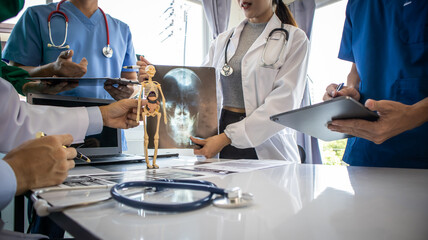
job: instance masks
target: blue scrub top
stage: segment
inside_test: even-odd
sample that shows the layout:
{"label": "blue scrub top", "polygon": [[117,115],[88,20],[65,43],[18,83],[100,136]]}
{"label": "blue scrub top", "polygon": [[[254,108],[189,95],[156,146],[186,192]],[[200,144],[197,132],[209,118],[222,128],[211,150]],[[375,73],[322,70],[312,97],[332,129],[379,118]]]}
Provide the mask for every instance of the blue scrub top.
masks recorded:
{"label": "blue scrub top", "polygon": [[[102,50],[107,44],[106,24],[103,15],[99,9],[89,18],[70,2],[64,2],[59,9],[66,14],[69,20],[67,38],[66,42],[74,52],[72,61],[78,63],[85,57],[88,61],[87,72],[84,77],[106,77],[117,78],[121,76],[121,72],[129,71],[136,71],[124,69],[121,67],[136,64],[136,57],[132,42],[132,37],[128,25],[106,14],[109,29],[110,45],[114,52],[112,58],[107,58],[102,54]],[[60,53],[69,49],[60,49],[47,46],[50,41],[48,29],[48,17],[50,13],[56,9],[57,3],[52,3],[47,5],[41,5],[28,8],[15,26],[5,46],[2,57],[3,59],[16,62],[28,66],[38,66],[47,64],[56,61]],[[92,86],[79,86],[72,90],[59,93],[59,95],[109,99],[113,99],[110,95],[104,88],[103,84]],[[52,41],[55,45],[59,45],[64,41],[65,31],[65,19],[59,14],[54,14],[51,20]],[[122,132],[122,149],[127,151],[127,145],[123,129]]]}
{"label": "blue scrub top", "polygon": [[[73,62],[79,63],[84,56],[88,61],[88,68],[85,77],[110,77],[115,78],[120,77],[122,71],[136,71],[132,70],[121,69],[124,66],[136,64],[136,57],[132,42],[132,37],[128,25],[106,14],[107,17],[110,36],[110,44],[114,52],[112,58],[107,58],[102,54],[102,50],[107,44],[107,38],[105,21],[103,15],[99,9],[89,18],[84,15],[81,11],[70,2],[64,2],[60,8],[68,17],[69,21],[67,39],[66,44],[70,45],[70,49],[74,50]],[[48,30],[48,15],[56,9],[56,3],[31,7],[27,9],[14,28],[3,52],[3,59],[7,60],[11,60],[24,65],[31,66],[35,66],[44,65],[55,61],[61,52],[67,50],[47,46],[50,42]],[[106,92],[102,84],[97,86],[80,86],[74,89],[60,94],[61,95],[111,99],[111,96]],[[52,38],[55,45],[59,45],[64,41],[65,29],[65,21],[61,14],[54,14],[51,20]]]}
{"label": "blue scrub top", "polygon": [[[349,0],[346,12],[346,18],[339,55],[341,59],[350,61],[355,63],[361,80],[359,87],[361,98],[359,102],[363,103],[369,98],[377,100],[392,100],[411,105],[428,97],[428,0]],[[419,127],[396,136],[378,145],[361,138],[349,138],[343,160],[351,165],[358,166],[398,167],[411,168],[428,168],[428,122]]]}

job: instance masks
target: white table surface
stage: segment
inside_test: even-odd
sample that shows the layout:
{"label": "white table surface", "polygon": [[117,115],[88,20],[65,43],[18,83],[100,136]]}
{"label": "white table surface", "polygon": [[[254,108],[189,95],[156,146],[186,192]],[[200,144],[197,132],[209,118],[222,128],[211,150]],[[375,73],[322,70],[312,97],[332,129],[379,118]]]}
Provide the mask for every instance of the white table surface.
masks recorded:
{"label": "white table surface", "polygon": [[[428,170],[349,167],[295,164],[244,173],[234,174],[206,179],[224,188],[240,186],[244,191],[254,193],[254,202],[251,207],[238,209],[223,209],[210,206],[195,211],[182,213],[160,213],[134,209],[120,204],[112,200],[92,206],[68,210],[63,213],[51,214],[51,218],[76,238],[87,239],[95,238],[104,239],[330,239],[400,239],[428,239]],[[103,169],[111,171],[119,169],[124,170],[145,169],[144,165],[118,165]],[[173,161],[177,164],[190,164],[196,160],[183,158],[181,160],[173,159],[164,161]],[[76,170],[92,172],[92,168],[82,168]],[[165,162],[159,160],[160,165]]]}

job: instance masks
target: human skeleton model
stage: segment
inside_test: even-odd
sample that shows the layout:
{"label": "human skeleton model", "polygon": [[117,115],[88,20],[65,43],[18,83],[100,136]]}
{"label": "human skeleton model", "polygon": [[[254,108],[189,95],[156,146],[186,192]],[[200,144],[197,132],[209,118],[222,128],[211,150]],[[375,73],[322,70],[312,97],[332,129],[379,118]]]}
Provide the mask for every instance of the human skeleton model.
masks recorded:
{"label": "human skeleton model", "polygon": [[[146,164],[148,169],[155,168],[160,168],[156,163],[157,154],[159,142],[159,127],[160,121],[162,114],[159,112],[160,108],[160,104],[158,100],[160,92],[162,99],[163,110],[164,116],[164,123],[167,124],[166,112],[165,105],[165,99],[162,91],[161,86],[158,82],[152,81],[152,77],[155,75],[156,71],[154,65],[148,65],[145,70],[149,77],[149,79],[141,83],[141,88],[138,99],[137,122],[141,121],[140,120],[140,116],[141,100],[143,93],[148,102],[144,108],[142,113],[143,119],[142,118],[145,132],[144,139],[144,148]],[[153,165],[150,165],[148,155],[148,151],[149,137],[147,131],[146,121],[146,117],[157,117],[157,121],[156,132],[154,136],[154,146]]]}

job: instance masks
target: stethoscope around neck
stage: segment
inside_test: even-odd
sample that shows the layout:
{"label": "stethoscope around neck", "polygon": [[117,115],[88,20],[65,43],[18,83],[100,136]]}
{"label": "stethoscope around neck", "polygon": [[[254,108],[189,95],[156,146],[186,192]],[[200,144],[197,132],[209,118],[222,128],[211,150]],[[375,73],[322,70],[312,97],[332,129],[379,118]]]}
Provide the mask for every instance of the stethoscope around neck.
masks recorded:
{"label": "stethoscope around neck", "polygon": [[[57,5],[56,10],[53,11],[49,14],[48,19],[48,28],[50,43],[47,44],[48,47],[51,47],[61,49],[68,49],[71,47],[68,45],[66,45],[67,38],[68,32],[68,24],[69,20],[67,15],[62,11],[60,9],[61,4],[67,0],[61,0]],[[51,24],[51,20],[55,15],[53,14],[59,14],[59,16],[63,17],[65,21],[65,32],[64,41],[59,45],[55,45],[52,38]],[[107,40],[107,44],[102,50],[103,55],[108,58],[111,58],[113,54],[113,50],[110,45],[109,32],[108,22],[107,19],[106,15],[102,9],[98,7],[98,8],[101,12],[103,15],[105,21],[106,29]]]}
{"label": "stethoscope around neck", "polygon": [[[281,28],[276,28],[271,31],[268,36],[263,51],[261,58],[262,66],[265,67],[273,67],[279,60],[281,55],[284,50],[289,38],[289,32],[284,28],[284,24],[282,22],[281,24]],[[269,39],[270,41],[273,37],[274,32],[279,32],[284,35],[283,41],[281,49],[278,53],[277,58],[272,62],[268,62],[265,57],[268,44],[269,44]],[[225,48],[225,50],[224,57],[225,55],[224,64],[220,72],[225,77],[229,76],[233,73],[233,69],[229,64],[227,61],[227,52],[229,44],[234,33],[233,31],[229,36]]]}

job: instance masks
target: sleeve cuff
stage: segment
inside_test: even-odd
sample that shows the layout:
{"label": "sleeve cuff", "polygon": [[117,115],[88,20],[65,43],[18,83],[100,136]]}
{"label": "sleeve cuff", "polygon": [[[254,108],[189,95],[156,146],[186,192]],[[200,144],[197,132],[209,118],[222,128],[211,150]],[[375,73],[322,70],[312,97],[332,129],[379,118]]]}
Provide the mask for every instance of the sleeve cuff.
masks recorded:
{"label": "sleeve cuff", "polygon": [[87,129],[86,136],[88,136],[98,134],[102,132],[103,126],[103,122],[101,112],[99,108],[100,107],[87,107],[87,109],[89,120],[88,131]]}
{"label": "sleeve cuff", "polygon": [[13,170],[8,163],[7,164],[4,160],[0,160],[0,210],[3,210],[11,201],[15,195],[16,193],[17,186],[16,177]]}
{"label": "sleeve cuff", "polygon": [[245,120],[242,120],[242,121],[231,124],[228,125],[224,131],[226,135],[231,141],[231,145],[237,148],[245,148],[254,147],[253,145],[246,134],[245,127]]}

